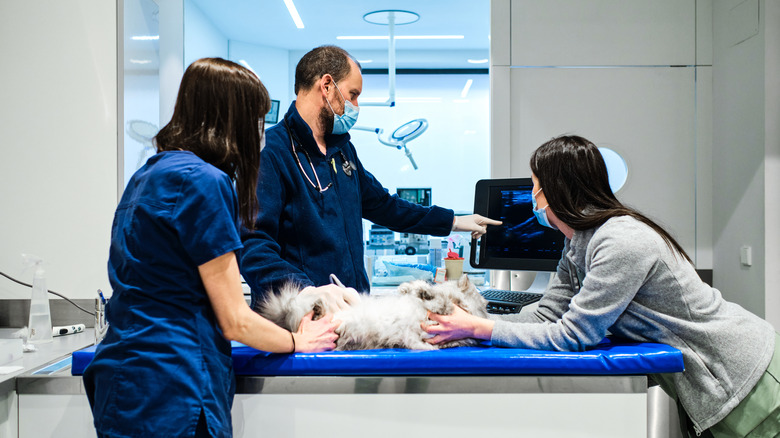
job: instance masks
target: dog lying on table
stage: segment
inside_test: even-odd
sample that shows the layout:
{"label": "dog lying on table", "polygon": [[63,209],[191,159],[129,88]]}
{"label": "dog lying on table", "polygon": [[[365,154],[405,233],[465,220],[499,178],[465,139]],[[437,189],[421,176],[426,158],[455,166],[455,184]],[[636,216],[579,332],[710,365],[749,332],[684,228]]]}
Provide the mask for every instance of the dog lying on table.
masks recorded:
{"label": "dog lying on table", "polygon": [[[465,274],[458,280],[434,285],[420,279],[398,285],[397,294],[387,295],[362,295],[360,302],[334,314],[334,320],[342,321],[336,332],[339,336],[335,350],[353,350],[399,348],[424,350],[477,345],[478,341],[471,338],[433,345],[424,341],[432,336],[422,330],[421,323],[427,320],[427,312],[442,314],[451,314],[456,304],[468,313],[487,318],[486,308],[487,302]],[[314,311],[314,320],[325,314],[325,304],[318,299],[299,295],[300,289],[297,285],[289,284],[278,291],[267,295],[259,311],[261,315],[282,327],[294,332],[305,314]]]}

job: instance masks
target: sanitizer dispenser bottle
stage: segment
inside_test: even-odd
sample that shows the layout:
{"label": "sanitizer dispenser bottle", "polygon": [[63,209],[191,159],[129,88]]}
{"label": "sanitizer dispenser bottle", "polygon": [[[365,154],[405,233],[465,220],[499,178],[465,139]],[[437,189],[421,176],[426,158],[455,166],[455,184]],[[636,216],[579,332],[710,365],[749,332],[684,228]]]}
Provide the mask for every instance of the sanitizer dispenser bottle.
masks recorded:
{"label": "sanitizer dispenser bottle", "polygon": [[48,294],[46,287],[43,266],[43,260],[35,256],[31,255],[23,254],[23,262],[27,267],[34,266],[35,270],[32,285],[32,289],[30,303],[29,328],[29,335],[28,342],[35,344],[40,343],[52,342],[52,327]]}

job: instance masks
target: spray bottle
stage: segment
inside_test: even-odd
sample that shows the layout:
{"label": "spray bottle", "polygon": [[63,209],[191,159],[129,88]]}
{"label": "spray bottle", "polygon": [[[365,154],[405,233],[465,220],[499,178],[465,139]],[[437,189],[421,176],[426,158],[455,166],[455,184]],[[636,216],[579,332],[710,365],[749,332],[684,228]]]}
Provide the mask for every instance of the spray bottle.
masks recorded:
{"label": "spray bottle", "polygon": [[43,261],[41,258],[27,254],[22,254],[23,264],[27,267],[34,266],[35,270],[33,278],[30,303],[29,328],[29,336],[28,341],[33,344],[51,342],[52,340],[52,327],[48,294],[46,287],[43,266]]}

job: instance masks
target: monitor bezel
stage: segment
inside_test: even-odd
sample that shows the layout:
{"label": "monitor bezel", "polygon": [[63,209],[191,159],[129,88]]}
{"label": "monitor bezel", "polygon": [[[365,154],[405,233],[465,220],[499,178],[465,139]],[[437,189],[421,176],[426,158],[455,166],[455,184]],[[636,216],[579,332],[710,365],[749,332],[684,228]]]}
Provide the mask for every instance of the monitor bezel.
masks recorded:
{"label": "monitor bezel", "polygon": [[[487,233],[478,240],[472,239],[470,255],[470,263],[472,267],[483,269],[494,269],[520,271],[556,272],[560,259],[542,259],[507,257],[503,258],[489,256],[480,251],[479,258],[477,258],[478,245],[480,249],[485,243]],[[496,187],[504,187],[533,186],[532,178],[508,178],[504,179],[486,179],[480,180],[476,183],[474,213],[487,217],[490,210],[490,191]],[[490,233],[490,226],[487,231]]]}

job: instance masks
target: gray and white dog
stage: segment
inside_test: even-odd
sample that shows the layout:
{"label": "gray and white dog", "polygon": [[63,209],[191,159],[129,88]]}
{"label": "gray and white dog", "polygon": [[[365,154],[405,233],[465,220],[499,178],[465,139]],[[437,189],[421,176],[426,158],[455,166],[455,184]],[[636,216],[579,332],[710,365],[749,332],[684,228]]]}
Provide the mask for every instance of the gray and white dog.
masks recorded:
{"label": "gray and white dog", "polygon": [[[487,317],[485,299],[464,274],[458,281],[449,281],[442,284],[432,284],[420,280],[404,283],[398,287],[397,294],[387,295],[363,295],[360,302],[334,314],[334,320],[342,321],[336,332],[339,336],[335,350],[360,350],[367,349],[400,348],[424,350],[477,345],[478,341],[471,338],[434,345],[424,342],[431,336],[421,328],[421,322],[428,321],[427,312],[442,314],[452,314],[455,305],[476,316]],[[324,314],[324,303],[315,297],[299,295],[300,287],[289,283],[276,293],[267,295],[260,309],[259,313],[276,324],[291,331],[296,331],[303,316],[313,310],[316,319]]]}

